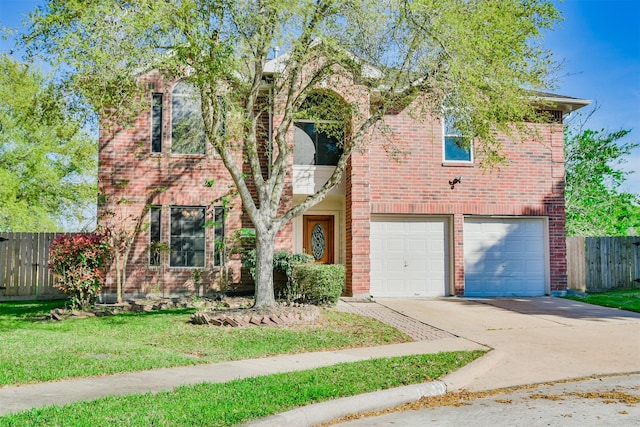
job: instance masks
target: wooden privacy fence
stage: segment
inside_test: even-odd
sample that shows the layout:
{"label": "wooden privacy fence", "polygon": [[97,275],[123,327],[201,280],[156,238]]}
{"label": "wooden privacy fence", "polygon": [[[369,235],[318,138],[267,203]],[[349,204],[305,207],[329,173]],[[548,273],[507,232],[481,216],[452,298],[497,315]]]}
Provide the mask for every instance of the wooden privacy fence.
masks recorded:
{"label": "wooden privacy fence", "polygon": [[65,297],[62,293],[53,287],[54,282],[53,276],[48,267],[49,255],[49,246],[53,240],[59,233],[0,233],[0,300],[23,299],[49,299]]}
{"label": "wooden privacy fence", "polygon": [[571,289],[586,291],[603,291],[614,288],[627,288],[640,287],[640,237],[569,237],[567,241],[568,284]]}

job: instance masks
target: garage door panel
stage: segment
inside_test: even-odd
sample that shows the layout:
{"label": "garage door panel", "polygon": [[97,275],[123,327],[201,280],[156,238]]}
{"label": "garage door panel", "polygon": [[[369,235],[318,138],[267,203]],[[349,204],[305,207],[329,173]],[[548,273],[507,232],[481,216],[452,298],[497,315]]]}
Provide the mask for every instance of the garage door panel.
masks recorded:
{"label": "garage door panel", "polygon": [[412,239],[408,239],[406,242],[406,248],[409,252],[409,253],[413,252],[424,253],[427,249],[427,242],[424,240]]}
{"label": "garage door panel", "polygon": [[387,218],[372,219],[371,228],[371,295],[376,296],[441,296],[447,294],[448,284],[448,223],[446,218],[411,218],[407,217]]}
{"label": "garage door panel", "polygon": [[528,260],[526,263],[526,271],[534,272],[537,271],[544,271],[545,269],[545,264],[543,260]]}
{"label": "garage door panel", "polygon": [[521,218],[507,219],[485,218],[466,218],[464,226],[465,281],[465,296],[527,296],[544,295],[546,271],[545,252],[544,221],[539,219]]}
{"label": "garage door panel", "polygon": [[525,241],[525,250],[528,251],[543,251],[544,247],[544,243],[539,240],[529,240]]}
{"label": "garage door panel", "polygon": [[507,253],[519,252],[523,252],[527,251],[527,247],[529,242],[520,240],[520,241],[511,240],[507,240],[504,245],[504,249]]}
{"label": "garage door panel", "polygon": [[405,251],[405,242],[401,239],[392,239],[390,238],[382,243],[383,249],[388,253],[403,254]]}
{"label": "garage door panel", "polygon": [[382,269],[385,270],[392,272],[400,272],[404,270],[404,260],[396,259],[390,259],[383,263],[382,264],[384,268]]}

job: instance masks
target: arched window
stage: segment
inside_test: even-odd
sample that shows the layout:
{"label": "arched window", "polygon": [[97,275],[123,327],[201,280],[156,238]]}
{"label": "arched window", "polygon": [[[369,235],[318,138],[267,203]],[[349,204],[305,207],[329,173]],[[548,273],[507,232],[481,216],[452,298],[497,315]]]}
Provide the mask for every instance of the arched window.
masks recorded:
{"label": "arched window", "polygon": [[322,91],[311,93],[305,100],[296,116],[294,124],[294,164],[305,165],[322,165],[335,166],[343,152],[345,133],[345,126],[349,117],[349,107],[342,99],[333,92]]}
{"label": "arched window", "polygon": [[206,154],[206,139],[201,110],[201,101],[199,93],[193,85],[185,81],[179,81],[174,85],[172,93],[171,112],[171,135],[172,141],[171,145],[173,153],[192,154]]}

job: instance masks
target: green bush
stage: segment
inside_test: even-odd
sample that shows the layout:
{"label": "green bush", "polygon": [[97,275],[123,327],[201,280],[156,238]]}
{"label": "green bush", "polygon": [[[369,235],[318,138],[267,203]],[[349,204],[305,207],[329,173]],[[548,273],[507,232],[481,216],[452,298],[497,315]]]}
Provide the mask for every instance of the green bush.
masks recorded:
{"label": "green bush", "polygon": [[53,272],[57,283],[56,287],[69,296],[72,307],[86,309],[95,303],[96,298],[101,289],[104,282],[105,272],[111,249],[106,235],[98,233],[89,234],[61,235],[55,238],[50,247],[50,254],[49,267]]}
{"label": "green bush", "polygon": [[292,278],[283,291],[283,297],[288,301],[308,304],[321,305],[335,305],[342,293],[346,275],[344,265],[334,264],[327,264],[306,263],[302,264],[296,264],[293,269],[293,273]]}
{"label": "green bush", "polygon": [[294,267],[298,264],[310,263],[314,262],[314,256],[304,253],[291,253],[283,251],[276,251],[274,254],[274,269],[283,272],[290,279],[292,276],[294,269]]}
{"label": "green bush", "polygon": [[[298,263],[310,263],[314,261],[313,256],[303,253],[292,253],[284,251],[275,251],[273,260],[274,266],[274,271],[284,273],[289,281],[293,273],[294,265]],[[255,280],[256,258],[256,253],[255,249],[245,251],[242,255],[242,259],[243,267],[247,268],[252,278]]]}

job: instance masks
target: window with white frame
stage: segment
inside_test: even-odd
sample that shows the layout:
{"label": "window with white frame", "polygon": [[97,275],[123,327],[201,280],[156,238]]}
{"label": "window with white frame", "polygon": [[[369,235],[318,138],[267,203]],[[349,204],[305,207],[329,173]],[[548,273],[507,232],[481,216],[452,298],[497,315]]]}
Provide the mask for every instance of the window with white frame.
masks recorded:
{"label": "window with white frame", "polygon": [[175,206],[171,207],[170,230],[170,267],[205,267],[205,249],[206,245],[205,232],[205,207],[195,207]]}
{"label": "window with white frame", "polygon": [[173,153],[190,154],[206,154],[206,138],[201,109],[201,101],[199,93],[193,85],[185,81],[181,80],[175,84],[172,91],[171,108],[171,150]]}
{"label": "window with white frame", "polygon": [[152,96],[151,121],[151,153],[158,153],[162,152],[163,119],[163,93],[154,93]]}
{"label": "window with white frame", "polygon": [[445,114],[443,121],[443,157],[445,162],[473,162],[473,146],[471,138],[463,136],[463,134],[454,126],[455,118],[450,114]]}

